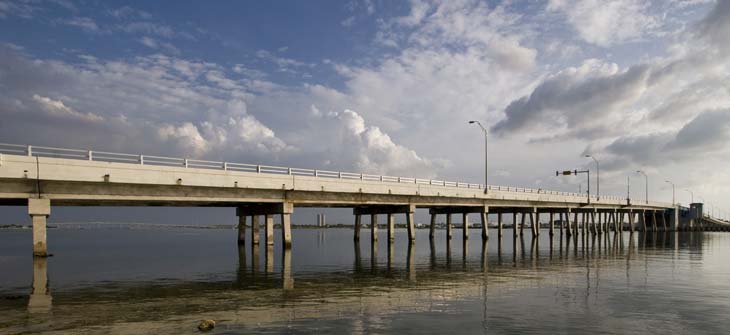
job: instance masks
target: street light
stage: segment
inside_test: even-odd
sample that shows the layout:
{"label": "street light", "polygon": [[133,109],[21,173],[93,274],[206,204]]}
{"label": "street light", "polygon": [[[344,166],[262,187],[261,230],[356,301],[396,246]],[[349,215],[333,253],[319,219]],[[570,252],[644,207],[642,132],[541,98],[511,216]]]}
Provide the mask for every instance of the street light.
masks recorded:
{"label": "street light", "polygon": [[671,184],[672,186],[672,204],[674,207],[675,203],[675,184],[672,182],[668,180],[665,180],[665,182]]}
{"label": "street light", "polygon": [[584,157],[593,159],[596,164],[596,196],[597,200],[600,200],[600,176],[599,161],[592,155],[588,154]]}
{"label": "street light", "polygon": [[648,176],[645,172],[641,170],[637,170],[636,172],[643,175],[645,178],[645,190],[646,204],[648,204]]}
{"label": "street light", "polygon": [[484,187],[485,185],[484,193],[487,194],[488,192],[488,135],[487,130],[479,121],[475,121],[473,120],[468,122],[470,123],[468,124],[476,124],[480,127],[483,132],[484,136],[485,149],[484,174]]}
{"label": "street light", "polygon": [[693,191],[689,190],[690,189],[685,189],[685,191],[689,192],[691,196],[691,203],[694,203],[694,196]]}

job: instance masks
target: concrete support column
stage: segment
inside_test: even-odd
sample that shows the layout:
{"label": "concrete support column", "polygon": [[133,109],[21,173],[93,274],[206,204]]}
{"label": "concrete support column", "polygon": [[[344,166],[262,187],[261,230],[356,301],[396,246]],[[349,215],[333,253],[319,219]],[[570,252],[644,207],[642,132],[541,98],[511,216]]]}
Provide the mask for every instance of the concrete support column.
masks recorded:
{"label": "concrete support column", "polygon": [[578,212],[575,212],[574,215],[573,225],[574,229],[574,233],[577,237],[579,233],[578,220]]}
{"label": "concrete support column", "polygon": [[638,215],[641,222],[642,228],[642,232],[647,232],[646,213],[644,210],[640,211]]}
{"label": "concrete support column", "polygon": [[498,239],[502,240],[501,239],[503,235],[503,223],[502,214],[500,211],[498,214],[497,212],[498,230]]}
{"label": "concrete support column", "polygon": [[565,214],[565,218],[564,222],[565,226],[565,232],[568,237],[572,235],[571,229],[570,214],[570,209],[568,208]]}
{"label": "concrete support column", "polygon": [[488,235],[488,208],[485,207],[483,211],[480,214],[480,218],[482,225],[482,238],[483,240],[487,240],[489,236]]}
{"label": "concrete support column", "polygon": [[28,303],[28,311],[32,314],[45,314],[50,312],[52,308],[52,297],[49,290],[49,284],[47,270],[47,265],[48,259],[45,257],[33,257],[33,275],[32,288]]}
{"label": "concrete support column", "polygon": [[555,213],[551,212],[549,214],[549,236],[552,237],[554,236],[554,214]]}
{"label": "concrete support column", "polygon": [[388,238],[389,242],[394,240],[395,220],[394,216],[392,213],[388,213],[387,216],[387,222],[388,226],[387,227]]}
{"label": "concrete support column", "polygon": [[409,239],[411,242],[416,240],[415,239],[415,225],[414,218],[415,206],[411,205],[409,205],[409,209],[407,213],[406,214],[407,226]]}
{"label": "concrete support column", "polygon": [[668,230],[667,228],[666,215],[667,215],[665,211],[661,211],[661,215],[662,221],[663,231],[667,231]]}
{"label": "concrete support column", "polygon": [[467,240],[468,238],[469,229],[468,224],[468,213],[463,213],[462,216],[462,234],[463,232],[462,236],[463,240]]}
{"label": "concrete support column", "polygon": [[630,233],[632,233],[633,234],[635,230],[635,214],[633,211],[629,211],[628,215],[629,221],[629,225]]}
{"label": "concrete support column", "polygon": [[354,239],[355,241],[359,241],[360,240],[361,220],[361,215],[359,214],[355,214],[354,234]]}
{"label": "concrete support column", "polygon": [[656,211],[651,211],[652,213],[652,223],[653,231],[656,232],[658,228],[657,225],[657,215]]}
{"label": "concrete support column", "polygon": [[273,245],[274,243],[274,219],[273,215],[269,214],[268,214],[266,215],[265,216],[265,241],[266,245]]}
{"label": "concrete support column", "polygon": [[236,210],[238,218],[238,244],[242,245],[245,244],[246,223],[247,219],[246,221],[247,216],[243,213],[241,208],[237,208]]}
{"label": "concrete support column", "polygon": [[524,212],[521,213],[521,218],[519,230],[519,235],[522,236],[523,236],[524,231],[524,227],[526,223],[526,213]]}
{"label": "concrete support column", "polygon": [[448,240],[452,239],[452,214],[448,213],[446,215],[446,237]]}
{"label": "concrete support column", "polygon": [[285,212],[281,214],[281,220],[282,242],[282,246],[286,249],[291,248],[292,244],[291,223],[291,213]]}
{"label": "concrete support column", "polygon": [[436,224],[437,214],[432,214],[434,213],[430,214],[430,218],[429,237],[431,239],[433,239],[435,234]]}
{"label": "concrete support column", "polygon": [[602,234],[603,232],[602,216],[601,213],[594,214],[598,216],[598,223],[597,221],[598,229],[598,234]]}
{"label": "concrete support column", "polygon": [[259,224],[260,216],[258,215],[253,215],[252,218],[251,240],[251,244],[258,245],[259,243],[259,228],[260,222]]}
{"label": "concrete support column", "polygon": [[535,213],[531,212],[530,214],[529,212],[529,218],[531,226],[531,233],[533,237],[537,236],[537,230],[538,232],[537,225],[537,213]]}
{"label": "concrete support column", "polygon": [[378,240],[378,218],[377,214],[371,214],[371,241],[375,242],[376,241]]}
{"label": "concrete support column", "polygon": [[588,232],[588,226],[587,217],[585,213],[582,213],[581,217],[582,219],[582,229],[581,229],[584,236],[586,236]]}
{"label": "concrete support column", "polygon": [[598,227],[596,223],[595,216],[595,212],[590,212],[592,213],[586,213],[587,216],[589,221],[590,221],[591,231],[593,235],[597,235],[598,233]]}
{"label": "concrete support column", "polygon": [[515,239],[516,240],[518,236],[518,220],[517,218],[518,216],[516,212],[513,212],[513,239]]}
{"label": "concrete support column", "polygon": [[30,198],[28,201],[28,212],[32,220],[33,234],[33,256],[38,257],[48,257],[47,242],[47,233],[46,224],[47,218],[50,214],[50,199],[38,199]]}

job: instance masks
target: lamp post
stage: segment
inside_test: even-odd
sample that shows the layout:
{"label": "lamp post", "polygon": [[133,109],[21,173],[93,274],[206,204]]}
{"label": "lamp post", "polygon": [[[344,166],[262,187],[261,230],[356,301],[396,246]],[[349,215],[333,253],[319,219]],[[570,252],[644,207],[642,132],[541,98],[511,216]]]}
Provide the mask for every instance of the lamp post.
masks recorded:
{"label": "lamp post", "polygon": [[645,190],[646,204],[648,204],[648,176],[645,172],[641,170],[637,170],[637,173],[642,174],[645,178]]}
{"label": "lamp post", "polygon": [[593,155],[589,154],[588,154],[584,157],[593,159],[596,165],[596,196],[597,200],[600,200],[600,171],[599,162]]}
{"label": "lamp post", "polygon": [[685,189],[685,191],[689,192],[691,196],[691,203],[694,203],[694,196],[693,191],[689,190],[690,189]]}
{"label": "lamp post", "polygon": [[470,123],[468,124],[476,124],[480,127],[483,132],[484,136],[484,144],[485,148],[484,163],[484,193],[487,194],[488,192],[488,136],[487,129],[478,121],[473,120],[468,122]]}
{"label": "lamp post", "polygon": [[665,182],[671,184],[672,186],[672,205],[675,205],[675,184],[672,182],[668,180],[665,180]]}

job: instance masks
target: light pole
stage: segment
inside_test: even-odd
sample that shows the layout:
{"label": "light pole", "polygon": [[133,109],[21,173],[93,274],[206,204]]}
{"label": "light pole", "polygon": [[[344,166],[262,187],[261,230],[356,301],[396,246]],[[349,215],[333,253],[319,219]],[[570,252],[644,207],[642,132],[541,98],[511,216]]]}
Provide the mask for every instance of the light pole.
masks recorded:
{"label": "light pole", "polygon": [[485,185],[484,193],[487,194],[488,192],[488,138],[488,134],[486,129],[479,121],[475,121],[473,120],[468,122],[470,123],[468,124],[476,124],[480,127],[483,132],[484,136],[485,153],[484,170],[484,187]]}
{"label": "light pole", "polygon": [[685,189],[685,191],[689,192],[691,196],[691,203],[689,204],[694,203],[694,196],[693,191],[689,190],[690,189]]}
{"label": "light pole", "polygon": [[600,200],[600,173],[599,162],[593,155],[589,154],[588,154],[584,157],[593,159],[596,165],[596,196],[597,200]]}
{"label": "light pole", "polygon": [[648,176],[645,172],[641,170],[637,170],[637,173],[642,174],[645,178],[645,190],[646,204],[648,204]]}
{"label": "light pole", "polygon": [[665,182],[671,184],[672,186],[672,204],[674,207],[675,203],[675,184],[672,182],[668,180],[665,180]]}

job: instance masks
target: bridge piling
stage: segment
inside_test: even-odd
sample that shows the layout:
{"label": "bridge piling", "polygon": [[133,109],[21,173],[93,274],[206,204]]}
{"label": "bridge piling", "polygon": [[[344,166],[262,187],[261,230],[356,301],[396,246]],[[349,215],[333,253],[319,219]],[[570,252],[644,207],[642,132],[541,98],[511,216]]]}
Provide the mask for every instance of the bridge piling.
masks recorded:
{"label": "bridge piling", "polygon": [[512,214],[513,214],[513,238],[516,242],[516,240],[518,236],[518,216],[517,212],[513,212]]}
{"label": "bridge piling", "polygon": [[284,249],[288,249],[292,246],[291,223],[291,212],[286,212],[281,214],[281,223],[282,241],[282,245]]}
{"label": "bridge piling", "polygon": [[259,219],[260,219],[259,215],[253,215],[252,218],[251,240],[251,244],[258,245],[259,243],[259,234],[260,236],[259,229]]}
{"label": "bridge piling", "polygon": [[240,245],[244,245],[245,243],[246,224],[247,218],[246,214],[243,212],[242,208],[238,207],[236,209],[236,213],[238,217],[238,244]]}
{"label": "bridge piling", "polygon": [[387,225],[388,223],[387,230],[388,238],[389,242],[395,241],[394,240],[395,222],[395,218],[393,214],[394,213],[387,213]]}
{"label": "bridge piling", "polygon": [[451,213],[447,213],[446,216],[446,236],[447,240],[451,240],[452,238],[452,215]]}
{"label": "bridge piling", "polygon": [[33,257],[48,257],[47,244],[47,219],[50,214],[50,199],[42,199],[30,198],[28,201],[28,212],[32,220],[33,238]]}
{"label": "bridge piling", "polygon": [[572,234],[571,229],[570,214],[570,210],[569,207],[566,211],[565,216],[565,220],[563,221],[565,226],[565,233],[567,237],[570,237]]}
{"label": "bridge piling", "polygon": [[489,237],[488,232],[488,213],[489,209],[485,206],[483,210],[480,213],[480,219],[482,226],[482,238],[485,242]]}
{"label": "bridge piling", "polygon": [[435,233],[436,225],[437,214],[433,213],[430,214],[430,219],[429,238],[431,240],[435,239],[434,238]]}
{"label": "bridge piling", "polygon": [[378,238],[378,215],[376,214],[371,214],[371,225],[370,223],[371,229],[371,240],[373,243],[377,242]]}
{"label": "bridge piling", "polygon": [[468,228],[469,222],[468,217],[468,213],[463,213],[462,216],[462,238],[463,240],[467,240],[469,237],[468,235],[469,231],[469,226]]}
{"label": "bridge piling", "polygon": [[[265,214],[265,241],[266,245],[273,245],[274,243],[274,219],[272,215],[271,214],[267,214],[266,216]],[[272,267],[273,269],[273,264]]]}
{"label": "bridge piling", "polygon": [[501,242],[501,240],[503,236],[503,223],[502,212],[498,212],[497,215],[498,234],[498,238]]}
{"label": "bridge piling", "polygon": [[406,207],[408,207],[406,215],[407,227],[409,239],[409,245],[411,245],[415,240],[415,225],[414,218],[415,206],[413,205],[409,205]]}
{"label": "bridge piling", "polygon": [[[554,213],[551,211],[549,214],[549,236],[552,238],[554,235]],[[551,238],[551,242],[552,244],[552,240]]]}
{"label": "bridge piling", "polygon": [[355,214],[354,234],[354,240],[359,242],[360,238],[361,223],[362,217],[361,219],[361,214]]}

